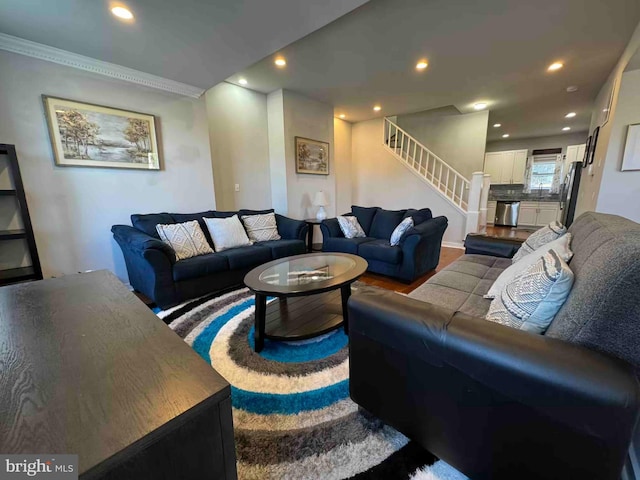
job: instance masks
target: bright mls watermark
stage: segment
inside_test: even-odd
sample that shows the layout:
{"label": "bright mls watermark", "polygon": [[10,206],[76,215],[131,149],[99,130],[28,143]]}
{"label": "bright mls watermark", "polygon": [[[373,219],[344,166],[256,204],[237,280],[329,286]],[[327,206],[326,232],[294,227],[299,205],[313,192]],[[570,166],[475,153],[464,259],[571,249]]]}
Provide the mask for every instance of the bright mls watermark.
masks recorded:
{"label": "bright mls watermark", "polygon": [[8,455],[0,454],[0,480],[40,479],[55,480],[78,480],[78,456],[66,454],[62,455],[50,454]]}

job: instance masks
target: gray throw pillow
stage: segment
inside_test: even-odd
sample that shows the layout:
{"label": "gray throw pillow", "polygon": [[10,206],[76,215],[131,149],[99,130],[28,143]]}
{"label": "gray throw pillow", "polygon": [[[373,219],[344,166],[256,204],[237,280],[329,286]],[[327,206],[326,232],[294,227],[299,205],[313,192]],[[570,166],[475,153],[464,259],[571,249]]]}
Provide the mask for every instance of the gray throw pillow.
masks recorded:
{"label": "gray throw pillow", "polygon": [[349,239],[353,238],[366,237],[365,233],[355,216],[338,216],[337,218],[340,227],[345,237]]}
{"label": "gray throw pillow", "polygon": [[274,240],[280,240],[281,236],[278,234],[276,219],[274,213],[266,213],[268,214],[245,215],[241,217],[249,239],[255,242],[260,242]]}
{"label": "gray throw pillow", "polygon": [[242,246],[251,245],[252,243],[249,239],[237,215],[225,218],[203,218],[208,229],[214,244],[215,251],[220,252],[227,249]]}
{"label": "gray throw pillow", "polygon": [[564,235],[567,231],[566,227],[556,221],[554,221],[530,235],[515,254],[511,263],[515,263],[525,256],[531,253],[546,244]]}
{"label": "gray throw pillow", "polygon": [[403,236],[408,230],[414,226],[414,221],[412,217],[407,217],[395,228],[390,238],[390,246],[398,246]]}
{"label": "gray throw pillow", "polygon": [[209,245],[197,220],[187,222],[174,224],[156,224],[156,230],[162,241],[170,246],[175,252],[177,260],[185,259],[214,252]]}
{"label": "gray throw pillow", "polygon": [[544,333],[564,303],[570,292],[574,281],[574,275],[566,262],[553,250],[551,250],[514,278],[492,302],[485,319],[518,329],[540,334]]}

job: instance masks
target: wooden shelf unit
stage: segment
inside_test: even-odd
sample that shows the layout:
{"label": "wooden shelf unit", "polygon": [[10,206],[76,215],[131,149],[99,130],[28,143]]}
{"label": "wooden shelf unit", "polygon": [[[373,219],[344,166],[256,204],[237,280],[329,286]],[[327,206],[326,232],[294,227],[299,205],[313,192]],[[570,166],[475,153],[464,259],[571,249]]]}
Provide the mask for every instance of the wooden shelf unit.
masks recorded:
{"label": "wooden shelf unit", "polygon": [[[9,204],[0,209],[0,248],[4,248],[4,252],[0,259],[0,286],[31,280],[38,280],[43,278],[38,254],[18,162],[15,146],[7,144],[0,144],[0,202],[13,202],[15,208]],[[30,265],[24,265],[27,254],[30,260]],[[12,245],[13,248],[8,248],[4,245]],[[23,242],[25,246],[21,246],[18,242]]]}

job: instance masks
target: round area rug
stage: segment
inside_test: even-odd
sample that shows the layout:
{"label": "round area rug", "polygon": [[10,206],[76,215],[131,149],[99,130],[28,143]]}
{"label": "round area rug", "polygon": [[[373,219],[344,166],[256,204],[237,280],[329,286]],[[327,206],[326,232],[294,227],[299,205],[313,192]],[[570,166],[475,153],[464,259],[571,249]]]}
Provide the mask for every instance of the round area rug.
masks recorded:
{"label": "round area rug", "polygon": [[447,467],[454,473],[458,473],[440,461],[432,466],[437,459],[398,432],[362,410],[349,398],[348,375],[348,339],[342,328],[307,341],[285,342],[265,340],[264,349],[259,354],[254,351],[254,297],[246,288],[215,297],[204,297],[157,314],[206,361],[212,365],[231,385],[238,472],[239,479],[311,479],[382,478],[386,479],[433,478],[463,478],[431,474],[429,469]]}

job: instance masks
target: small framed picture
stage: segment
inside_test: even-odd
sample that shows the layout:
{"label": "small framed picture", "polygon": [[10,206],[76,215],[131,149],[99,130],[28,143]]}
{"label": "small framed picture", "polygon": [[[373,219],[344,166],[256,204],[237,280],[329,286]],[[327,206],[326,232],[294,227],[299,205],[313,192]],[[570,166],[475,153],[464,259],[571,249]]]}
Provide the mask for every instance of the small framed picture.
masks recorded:
{"label": "small framed picture", "polygon": [[622,171],[640,170],[640,124],[634,124],[628,126],[627,136],[625,145],[621,170]]}
{"label": "small framed picture", "polygon": [[590,135],[587,139],[585,147],[585,151],[584,154],[582,161],[582,166],[583,168],[587,168],[591,149],[592,138],[594,138]]}
{"label": "small framed picture", "polygon": [[592,138],[590,146],[590,151],[588,159],[588,163],[589,165],[593,164],[595,156],[600,127],[596,127],[592,136]]}
{"label": "small framed picture", "polygon": [[302,174],[329,175],[329,151],[330,147],[329,143],[319,141],[300,137],[295,137],[296,165],[296,173]]}
{"label": "small framed picture", "polygon": [[70,166],[154,170],[160,170],[160,160],[156,128],[156,117],[152,115],[42,95],[56,166]]}

